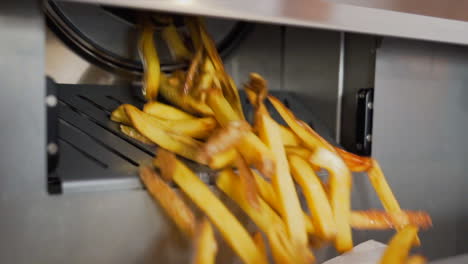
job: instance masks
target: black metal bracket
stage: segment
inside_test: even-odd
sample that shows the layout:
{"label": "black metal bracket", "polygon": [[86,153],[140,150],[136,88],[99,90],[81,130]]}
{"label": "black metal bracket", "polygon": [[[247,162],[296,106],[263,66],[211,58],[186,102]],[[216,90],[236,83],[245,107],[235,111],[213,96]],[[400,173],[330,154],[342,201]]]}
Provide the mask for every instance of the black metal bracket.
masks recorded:
{"label": "black metal bracket", "polygon": [[357,94],[357,102],[356,125],[356,148],[359,154],[365,156],[371,156],[372,138],[372,130],[373,110],[374,106],[373,99],[374,88],[367,88],[365,89],[360,89]]}
{"label": "black metal bracket", "polygon": [[56,169],[58,165],[59,157],[58,125],[58,91],[57,86],[51,78],[46,78],[46,89],[47,93],[45,98],[45,102],[47,109],[46,113],[47,113],[46,119],[47,129],[46,150],[47,154],[47,169],[48,173],[47,182],[47,189],[50,194],[57,194],[61,193],[61,181],[56,172]]}

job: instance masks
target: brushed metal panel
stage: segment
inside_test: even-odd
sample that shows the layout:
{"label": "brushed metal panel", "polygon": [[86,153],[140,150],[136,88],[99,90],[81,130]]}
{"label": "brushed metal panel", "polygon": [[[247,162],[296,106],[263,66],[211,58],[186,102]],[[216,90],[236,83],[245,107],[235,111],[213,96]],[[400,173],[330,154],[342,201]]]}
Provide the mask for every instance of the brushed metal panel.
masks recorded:
{"label": "brushed metal panel", "polygon": [[467,252],[468,207],[466,190],[468,186],[466,154],[468,145],[465,139],[468,126],[468,91],[467,87],[468,75],[468,49],[463,47],[389,38],[383,42],[377,54],[375,101],[373,139],[373,154],[381,163],[391,185],[404,208],[427,210],[433,217],[434,226],[431,230],[421,233],[422,252],[432,259],[445,257]]}
{"label": "brushed metal panel", "polygon": [[[281,24],[319,28],[388,36],[393,36],[462,44],[468,44],[468,25],[467,21],[453,20],[460,16],[453,16],[452,12],[444,13],[451,19],[426,16],[424,11],[420,13],[418,9],[412,10],[415,14],[404,12],[408,8],[403,8],[397,12],[387,7],[371,8],[349,4],[348,1],[341,3],[323,0],[259,0],[255,1],[243,0],[232,1],[228,0],[134,0],[130,1],[122,0],[72,0],[76,1],[85,2],[96,4],[104,4],[136,8],[195,14]],[[453,11],[458,9],[460,5],[446,5]],[[425,1],[419,0],[416,5],[425,5]],[[440,5],[430,7],[430,10],[437,9]],[[396,2],[390,0],[386,2]]]}

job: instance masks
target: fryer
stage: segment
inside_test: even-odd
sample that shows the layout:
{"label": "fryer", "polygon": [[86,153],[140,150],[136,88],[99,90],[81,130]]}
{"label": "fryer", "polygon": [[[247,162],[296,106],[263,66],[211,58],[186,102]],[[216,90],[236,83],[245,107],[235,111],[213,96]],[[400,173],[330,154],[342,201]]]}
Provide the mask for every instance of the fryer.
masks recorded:
{"label": "fryer", "polygon": [[[141,92],[141,67],[135,45],[138,37],[135,27],[139,14],[152,11],[171,14],[177,17],[184,14],[205,16],[209,31],[213,36],[227,69],[240,88],[250,72],[258,72],[268,81],[271,92],[301,118],[328,140],[352,152],[378,159],[395,194],[404,209],[427,211],[433,218],[433,228],[419,233],[423,246],[415,250],[432,260],[447,263],[465,263],[468,252],[468,203],[466,191],[468,187],[465,132],[468,128],[467,110],[468,88],[468,1],[432,1],[282,0],[237,1],[189,0],[108,0],[42,1],[3,1],[0,5],[0,121],[0,170],[0,263],[188,263],[190,247],[179,235],[171,222],[143,189],[137,174],[139,165],[151,164],[155,149],[122,134],[117,124],[109,120],[110,112],[123,102],[141,106],[144,102]],[[364,173],[354,173],[352,209],[381,208],[380,204]],[[353,231],[355,244],[372,239],[387,243],[393,231]],[[164,46],[161,51],[162,69],[167,72],[188,67],[172,60]],[[194,163],[187,163],[205,183],[213,185],[214,172]],[[218,263],[237,263],[226,245],[222,245]],[[332,249],[324,248],[317,253],[319,263],[338,255]],[[241,97],[246,117],[252,119],[253,111],[242,92]],[[237,215],[243,222],[248,220],[239,211]],[[278,114],[272,116],[281,123]]]}

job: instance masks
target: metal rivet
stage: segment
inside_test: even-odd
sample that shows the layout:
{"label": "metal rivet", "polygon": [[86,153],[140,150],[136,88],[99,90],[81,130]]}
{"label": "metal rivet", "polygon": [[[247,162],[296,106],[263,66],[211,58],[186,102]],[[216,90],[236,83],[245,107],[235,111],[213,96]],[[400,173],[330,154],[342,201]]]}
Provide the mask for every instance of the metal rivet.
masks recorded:
{"label": "metal rivet", "polygon": [[372,137],[369,133],[366,137],[366,139],[369,143],[372,139]]}
{"label": "metal rivet", "polygon": [[55,107],[57,105],[58,101],[56,96],[54,95],[48,95],[45,100],[47,106],[50,107]]}
{"label": "metal rivet", "polygon": [[373,109],[373,103],[371,102],[370,101],[367,105],[368,109]]}
{"label": "metal rivet", "polygon": [[47,152],[51,155],[55,155],[58,151],[58,145],[54,143],[49,143],[47,146]]}

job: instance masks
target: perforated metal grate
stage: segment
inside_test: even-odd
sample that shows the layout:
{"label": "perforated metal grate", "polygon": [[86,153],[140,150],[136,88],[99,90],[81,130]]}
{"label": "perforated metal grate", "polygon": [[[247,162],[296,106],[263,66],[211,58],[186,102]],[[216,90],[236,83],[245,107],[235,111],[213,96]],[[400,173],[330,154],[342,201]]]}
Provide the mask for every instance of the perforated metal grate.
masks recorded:
{"label": "perforated metal grate", "polygon": [[[100,86],[92,85],[59,85],[57,86],[58,94],[58,136],[59,154],[58,165],[55,171],[48,176],[55,177],[55,184],[60,184],[60,192],[93,191],[131,189],[142,188],[137,174],[139,165],[150,165],[155,152],[155,147],[141,143],[121,133],[118,125],[109,119],[110,113],[118,106],[123,103],[129,103],[140,107],[145,103],[138,95],[139,88],[133,87]],[[301,103],[297,94],[278,92],[272,92],[295,112],[298,117],[315,127],[321,134],[330,139],[329,134],[317,121],[312,119],[313,114]],[[207,183],[212,184],[215,172],[193,162],[187,164]],[[251,119],[253,113],[243,94],[241,94],[246,116]],[[281,122],[281,119],[270,105],[273,117]]]}

